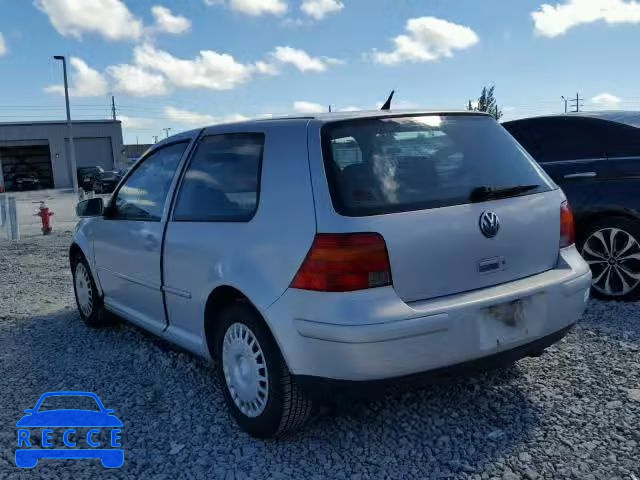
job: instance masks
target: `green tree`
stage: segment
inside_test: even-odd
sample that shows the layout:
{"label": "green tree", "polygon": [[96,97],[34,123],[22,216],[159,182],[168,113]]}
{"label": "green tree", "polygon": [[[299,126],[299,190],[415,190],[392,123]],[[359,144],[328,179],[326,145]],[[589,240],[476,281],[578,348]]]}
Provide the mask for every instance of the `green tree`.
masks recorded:
{"label": "green tree", "polygon": [[488,87],[483,87],[480,97],[478,99],[477,105],[474,109],[472,106],[471,100],[469,100],[468,109],[485,112],[492,116],[498,121],[504,115],[495,98],[495,86]]}

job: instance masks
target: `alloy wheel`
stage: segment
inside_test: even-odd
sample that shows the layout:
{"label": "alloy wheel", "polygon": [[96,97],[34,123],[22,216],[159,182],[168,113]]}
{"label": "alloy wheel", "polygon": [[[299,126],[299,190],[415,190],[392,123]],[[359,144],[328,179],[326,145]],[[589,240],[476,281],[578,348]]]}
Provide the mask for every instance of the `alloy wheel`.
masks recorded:
{"label": "alloy wheel", "polygon": [[622,297],[634,290],[640,283],[640,244],[636,238],[625,230],[611,227],[598,230],[592,233],[585,242],[582,251],[582,255],[592,269],[593,277],[593,289],[609,297]]}

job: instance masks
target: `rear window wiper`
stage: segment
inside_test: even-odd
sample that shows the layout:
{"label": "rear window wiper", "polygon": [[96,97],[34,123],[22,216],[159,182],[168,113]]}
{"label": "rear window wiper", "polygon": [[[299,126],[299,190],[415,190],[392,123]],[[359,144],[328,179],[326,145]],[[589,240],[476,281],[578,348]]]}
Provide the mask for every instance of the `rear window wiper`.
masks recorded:
{"label": "rear window wiper", "polygon": [[536,189],[540,187],[540,185],[533,184],[529,185],[517,185],[504,187],[482,186],[473,189],[469,197],[471,202],[479,202],[488,200],[506,198],[519,195]]}

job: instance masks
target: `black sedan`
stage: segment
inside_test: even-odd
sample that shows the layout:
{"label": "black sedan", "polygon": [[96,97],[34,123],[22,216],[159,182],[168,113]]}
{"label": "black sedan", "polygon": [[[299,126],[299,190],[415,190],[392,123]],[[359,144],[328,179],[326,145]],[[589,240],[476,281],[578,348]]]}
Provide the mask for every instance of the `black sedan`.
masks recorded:
{"label": "black sedan", "polygon": [[574,210],[578,248],[593,270],[593,295],[608,299],[640,299],[640,112],[597,112],[532,118],[507,122],[502,124],[519,142],[565,192]]}
{"label": "black sedan", "polygon": [[117,171],[104,171],[97,175],[93,182],[92,187],[95,193],[112,193],[115,189],[117,185],[122,177]]}
{"label": "black sedan", "polygon": [[40,189],[40,180],[36,176],[32,175],[15,175],[13,182],[14,186],[14,190],[20,191],[35,190]]}

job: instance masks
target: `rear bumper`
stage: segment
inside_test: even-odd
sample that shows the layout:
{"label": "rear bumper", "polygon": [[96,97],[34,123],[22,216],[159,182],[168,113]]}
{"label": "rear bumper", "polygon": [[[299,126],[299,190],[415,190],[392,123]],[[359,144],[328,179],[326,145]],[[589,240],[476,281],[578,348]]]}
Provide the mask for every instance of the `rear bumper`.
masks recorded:
{"label": "rear bumper", "polygon": [[[591,272],[575,248],[571,247],[562,251],[556,268],[538,275],[483,289],[422,302],[404,303],[391,287],[348,293],[312,292],[290,289],[266,311],[266,318],[292,374],[304,377],[317,377],[336,380],[363,381],[392,379],[466,363],[520,349],[564,331],[578,320],[585,308],[591,283]],[[515,325],[509,325],[494,318],[487,308],[507,303],[522,299],[523,319]]]}
{"label": "rear bumper", "polygon": [[561,340],[572,329],[573,324],[549,335],[526,344],[488,356],[454,365],[439,368],[432,370],[390,379],[363,381],[338,380],[304,375],[295,375],[296,382],[300,385],[308,396],[316,400],[329,401],[342,397],[349,397],[366,398],[383,393],[387,387],[402,385],[416,385],[448,378],[458,375],[467,375],[510,365],[523,358],[530,356],[537,356],[545,349]]}

